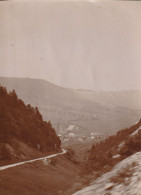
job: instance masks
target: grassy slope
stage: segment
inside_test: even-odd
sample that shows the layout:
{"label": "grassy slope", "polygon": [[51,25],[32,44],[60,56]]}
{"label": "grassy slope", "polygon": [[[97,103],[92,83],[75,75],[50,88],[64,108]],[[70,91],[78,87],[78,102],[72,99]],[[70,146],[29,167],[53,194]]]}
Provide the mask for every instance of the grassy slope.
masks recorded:
{"label": "grassy slope", "polygon": [[65,191],[70,188],[75,181],[80,171],[80,166],[67,159],[68,158],[64,155],[65,156],[56,157],[55,162],[57,163],[54,165],[45,165],[42,161],[40,162],[35,162],[5,170],[0,172],[0,194],[3,195],[8,195],[15,194],[13,195],[24,194],[46,194],[53,195],[62,194],[66,194]]}
{"label": "grassy slope", "polygon": [[[84,177],[85,172],[84,174],[83,172],[82,174],[84,158],[86,161],[86,157],[88,153],[88,149],[89,149],[93,146],[89,143],[84,143],[86,144],[79,143],[81,144],[76,144],[72,146],[72,149],[75,150],[75,154],[71,156],[72,155],[65,154],[54,158],[52,163],[51,164],[47,166],[41,161],[42,162],[37,162],[31,163],[5,170],[0,172],[0,194],[3,195],[8,195],[15,194],[13,195],[22,194],[20,195],[27,194],[42,194],[56,195],[59,194],[66,195],[70,195],[74,192],[80,189],[86,184],[88,179]],[[77,159],[78,162],[80,162],[78,165],[74,159]],[[81,177],[81,182],[80,180]]]}

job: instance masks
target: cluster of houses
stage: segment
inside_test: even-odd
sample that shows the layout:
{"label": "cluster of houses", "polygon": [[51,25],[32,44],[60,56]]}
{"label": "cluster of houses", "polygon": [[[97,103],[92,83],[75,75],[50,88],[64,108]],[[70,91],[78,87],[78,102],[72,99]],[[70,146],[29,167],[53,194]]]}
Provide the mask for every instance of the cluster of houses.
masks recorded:
{"label": "cluster of houses", "polygon": [[80,127],[79,127],[75,125],[69,125],[67,129],[61,129],[60,133],[58,135],[63,143],[66,142],[73,141],[77,141],[82,142],[86,140],[97,140],[97,141],[102,139],[104,137],[101,134],[93,132],[87,133],[87,135],[83,135],[83,134],[79,132],[81,131]]}

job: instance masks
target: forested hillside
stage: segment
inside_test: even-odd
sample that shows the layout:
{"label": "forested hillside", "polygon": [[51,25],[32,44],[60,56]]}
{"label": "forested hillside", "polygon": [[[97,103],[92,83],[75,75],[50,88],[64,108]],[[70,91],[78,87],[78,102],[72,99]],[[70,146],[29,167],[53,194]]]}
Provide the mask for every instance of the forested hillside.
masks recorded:
{"label": "forested hillside", "polygon": [[101,91],[93,91],[70,89],[61,87],[53,84],[45,80],[38,79],[24,78],[16,78],[0,77],[0,81],[1,85],[6,87],[8,92],[9,91],[15,90],[19,98],[23,100],[26,104],[30,104],[35,107],[38,106],[39,110],[42,115],[44,120],[50,120],[57,133],[60,134],[62,130],[66,132],[70,125],[75,125],[76,128],[79,127],[79,131],[77,132],[74,130],[79,139],[82,136],[90,136],[91,132],[96,133],[106,132],[106,133],[110,134],[117,131],[118,129],[122,129],[135,123],[141,115],[141,91],[119,91],[115,92]]}
{"label": "forested hillside", "polygon": [[[87,194],[91,195],[95,194],[99,195],[103,194],[107,195],[114,194],[131,194],[133,195],[140,194],[141,188],[140,182],[141,178],[140,176],[141,170],[141,118],[139,122],[128,128],[118,131],[116,135],[111,136],[104,140],[98,143],[94,144],[92,148],[89,152],[90,152],[85,166],[84,166],[86,173],[84,173],[90,176],[86,178],[85,184],[81,179],[81,183],[84,184],[81,190],[77,189],[76,193],[72,194],[75,195]],[[88,183],[85,185],[86,181]]]}
{"label": "forested hillside", "polygon": [[113,135],[104,140],[99,143],[94,144],[91,150],[89,155],[88,162],[89,168],[91,168],[94,170],[104,171],[105,170],[108,168],[112,167],[114,165],[118,162],[127,157],[139,151],[141,151],[141,119],[138,123],[128,128],[118,131],[116,135]]}
{"label": "forested hillside", "polygon": [[[12,151],[16,149],[16,147],[18,151],[18,144],[16,143],[22,143],[26,144],[26,146],[39,151],[42,153],[46,153],[55,151],[59,151],[60,149],[61,142],[50,122],[43,121],[42,117],[37,107],[33,108],[30,104],[26,105],[24,103],[21,99],[18,98],[14,90],[13,91],[8,93],[5,87],[0,86],[0,150],[0,160],[7,158],[9,158],[12,153]],[[25,157],[26,155],[26,151],[24,151]]]}

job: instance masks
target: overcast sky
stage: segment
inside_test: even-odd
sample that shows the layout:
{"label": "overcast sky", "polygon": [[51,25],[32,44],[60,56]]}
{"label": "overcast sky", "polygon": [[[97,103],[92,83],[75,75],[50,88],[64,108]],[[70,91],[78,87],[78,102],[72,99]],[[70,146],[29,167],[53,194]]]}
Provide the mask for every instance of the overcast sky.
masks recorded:
{"label": "overcast sky", "polygon": [[61,86],[72,88],[76,88],[98,90],[118,90],[141,89],[141,2],[113,1],[107,1],[101,2],[97,1],[81,2],[60,2],[34,1],[10,1],[0,1],[0,76],[41,78]]}

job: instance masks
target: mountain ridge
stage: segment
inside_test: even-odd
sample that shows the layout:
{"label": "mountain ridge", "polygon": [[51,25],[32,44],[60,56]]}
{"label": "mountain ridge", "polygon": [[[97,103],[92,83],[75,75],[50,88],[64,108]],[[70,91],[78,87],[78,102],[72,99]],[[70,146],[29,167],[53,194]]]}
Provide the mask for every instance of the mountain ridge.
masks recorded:
{"label": "mountain ridge", "polygon": [[16,80],[22,79],[37,80],[45,82],[47,82],[47,83],[55,86],[58,87],[65,89],[80,91],[84,91],[95,92],[125,92],[134,91],[132,92],[137,91],[141,91],[141,89],[132,89],[128,90],[130,89],[124,90],[93,90],[89,89],[77,88],[64,87],[60,85],[54,83],[45,79],[40,78],[26,77],[21,77],[7,76],[0,76],[0,79],[18,79]]}
{"label": "mountain ridge", "polygon": [[110,92],[88,91],[81,91],[73,89],[69,89],[57,86],[45,80],[40,79],[20,78],[12,78],[0,77],[0,82],[4,87],[5,85],[9,91],[14,89],[20,98],[23,99],[26,104],[31,104],[38,107],[40,111],[43,116],[44,120],[50,120],[58,133],[60,133],[61,129],[67,129],[70,124],[76,125],[81,127],[87,129],[86,134],[83,130],[81,134],[87,135],[87,132],[98,131],[104,130],[105,131],[111,131],[123,128],[133,123],[140,117],[141,111],[141,105],[140,101],[141,93],[140,91],[136,93],[130,92]]}

